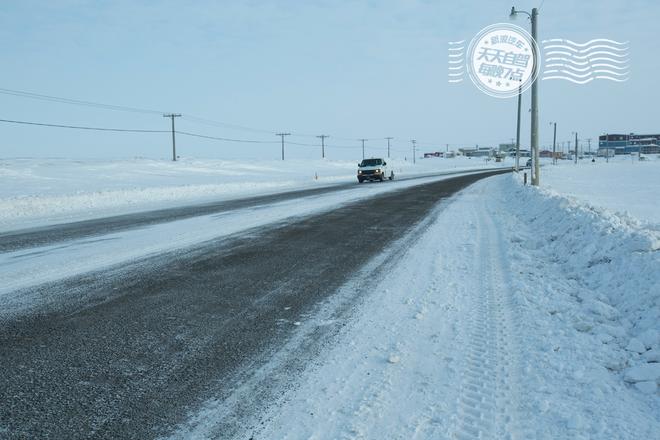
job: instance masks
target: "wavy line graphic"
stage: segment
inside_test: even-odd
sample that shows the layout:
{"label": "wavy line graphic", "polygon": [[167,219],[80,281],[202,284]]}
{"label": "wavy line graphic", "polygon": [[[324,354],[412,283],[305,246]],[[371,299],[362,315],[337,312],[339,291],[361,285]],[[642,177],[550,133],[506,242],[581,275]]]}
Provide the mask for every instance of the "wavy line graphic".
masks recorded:
{"label": "wavy line graphic", "polygon": [[575,67],[575,66],[569,63],[561,62],[557,63],[553,62],[553,63],[546,62],[545,67],[546,69],[553,68],[564,68],[569,69],[573,71],[580,72],[585,72],[591,69],[601,67],[606,67],[610,69],[622,70],[629,71],[629,66],[620,67],[605,63],[594,63],[590,64],[586,67],[582,68]]}
{"label": "wavy line graphic", "polygon": [[460,40],[458,41],[452,41],[448,42],[448,82],[451,83],[458,83],[462,82],[465,73],[464,68],[464,55],[465,45],[464,47],[465,40]]}
{"label": "wavy line graphic", "polygon": [[628,42],[620,42],[613,40],[599,38],[580,43],[565,39],[551,39],[542,41],[545,63],[542,80],[556,79],[569,81],[578,84],[584,84],[599,79],[621,82],[628,81],[630,72],[629,61],[629,51]]}
{"label": "wavy line graphic", "polygon": [[614,40],[604,39],[593,39],[588,41],[584,43],[577,43],[571,40],[565,39],[549,39],[547,40],[542,40],[542,44],[549,43],[559,43],[572,46],[579,47],[584,47],[591,46],[595,43],[607,43],[615,45],[627,45],[629,42],[619,42]]}
{"label": "wavy line graphic", "polygon": [[573,83],[582,85],[588,83],[597,79],[601,79],[608,80],[616,82],[624,82],[628,80],[626,79],[622,80],[622,79],[613,78],[608,76],[599,76],[591,77],[587,79],[583,80],[577,80],[563,76],[559,75],[555,76],[543,76],[541,80],[565,80]]}

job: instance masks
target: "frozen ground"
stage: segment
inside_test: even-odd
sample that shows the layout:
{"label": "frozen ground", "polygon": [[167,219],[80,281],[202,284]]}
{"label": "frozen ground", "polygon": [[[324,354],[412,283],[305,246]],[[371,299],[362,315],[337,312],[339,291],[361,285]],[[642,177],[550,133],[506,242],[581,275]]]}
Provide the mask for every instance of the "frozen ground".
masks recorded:
{"label": "frozen ground", "polygon": [[[479,182],[436,212],[431,225],[373,289],[333,345],[285,390],[278,401],[246,423],[245,432],[237,438],[272,439],[364,439],[387,438],[426,439],[657,439],[660,425],[660,234],[645,223],[584,203],[591,199],[584,186],[578,197],[566,198],[552,191],[523,187],[517,176],[502,176]],[[194,416],[173,438],[217,438],[213,414],[219,410],[217,402]],[[309,332],[324,324],[313,317],[300,323],[300,332]],[[657,173],[642,183],[638,173],[625,173],[639,185],[657,185]],[[559,170],[566,177],[574,176],[569,169]],[[605,180],[597,188],[610,186]]]}
{"label": "frozen ground", "polygon": [[599,158],[593,163],[586,160],[580,161],[578,165],[574,165],[572,161],[560,161],[558,166],[547,165],[542,168],[542,186],[561,194],[576,198],[582,202],[614,212],[625,213],[639,220],[654,223],[660,223],[660,205],[658,201],[658,189],[660,185],[660,156],[654,155],[646,155],[646,161],[638,161],[636,157],[616,157],[607,162],[603,158]]}
{"label": "frozen ground", "polygon": [[[0,231],[107,216],[214,200],[218,200],[347,182],[355,182],[356,162],[320,160],[303,161],[299,160],[240,162],[183,158],[178,162],[144,159],[106,161],[55,159],[0,159]],[[512,162],[497,164],[479,159],[458,158],[446,159],[419,159],[416,164],[392,159],[390,163],[398,177],[412,176],[446,170],[455,170],[491,167],[498,165],[512,166]]]}
{"label": "frozen ground", "polygon": [[[364,296],[364,301],[326,351],[303,371],[289,376],[289,385],[267,409],[245,419],[244,439],[361,439],[386,438],[431,439],[515,438],[554,439],[657,439],[660,426],[660,214],[655,193],[660,184],[660,162],[653,158],[646,162],[619,161],[544,166],[541,189],[523,186],[518,176],[501,176],[479,182],[439,208],[420,229],[424,231],[373,285],[360,280],[346,289]],[[352,200],[339,193],[317,198],[250,209],[221,216],[201,217],[119,234],[108,240],[80,240],[63,247],[54,246],[4,255],[0,266],[5,286],[0,292],[4,311],[33,305],[34,297],[12,298],[12,289],[100,267],[173,247],[184,246],[226,234],[327,209]],[[107,181],[89,171],[90,190],[131,195],[143,188],[185,188],[190,177],[157,177],[133,190],[134,174],[114,179],[117,168],[108,163]],[[175,433],[172,438],[218,438],[215,416],[226,402],[210,402]],[[20,168],[12,182],[26,181],[25,190],[3,188],[3,203],[27,197],[48,197],[48,190],[30,190],[49,173],[39,171],[29,178],[26,168],[2,165],[3,178]],[[292,165],[279,181],[272,169],[263,183],[284,182],[282,188],[310,184],[303,164]],[[312,314],[296,323],[299,333],[309,333],[327,323]],[[353,163],[327,165],[335,170],[334,181],[353,180]],[[367,185],[356,198],[387,189],[387,185]],[[232,178],[213,183],[203,177],[190,185],[226,185]],[[51,196],[75,201],[73,191],[59,193],[53,187]],[[234,183],[258,182],[250,171]],[[117,189],[98,182],[121,181]],[[267,378],[273,368],[253,373]],[[160,201],[192,200],[187,196]],[[111,210],[128,208],[115,202]],[[162,236],[170,237],[169,243],[159,243]]]}

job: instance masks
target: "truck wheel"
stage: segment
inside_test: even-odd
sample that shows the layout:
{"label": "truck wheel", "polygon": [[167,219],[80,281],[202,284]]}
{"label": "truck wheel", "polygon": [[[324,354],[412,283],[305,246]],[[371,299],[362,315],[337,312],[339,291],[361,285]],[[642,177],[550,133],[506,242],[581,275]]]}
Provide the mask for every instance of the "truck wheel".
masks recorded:
{"label": "truck wheel", "polygon": [[393,180],[394,178],[394,174],[392,171],[389,177],[389,180]]}
{"label": "truck wheel", "polygon": [[363,183],[363,179],[358,179],[358,181],[360,184]]}

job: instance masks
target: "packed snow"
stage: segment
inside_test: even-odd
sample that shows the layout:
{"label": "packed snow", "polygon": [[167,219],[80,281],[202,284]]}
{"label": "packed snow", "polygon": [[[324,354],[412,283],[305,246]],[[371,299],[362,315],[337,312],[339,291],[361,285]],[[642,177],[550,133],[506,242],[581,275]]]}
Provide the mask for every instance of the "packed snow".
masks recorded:
{"label": "packed snow", "polygon": [[[660,159],[651,156],[645,161],[617,158],[612,161],[543,163],[540,188],[523,185],[522,175],[504,175],[482,180],[436,208],[432,215],[388,252],[375,258],[315,313],[290,318],[295,335],[227,399],[208,401],[171,435],[178,439],[221,438],[222,417],[251,396],[252,387],[264,381],[278,389],[269,405],[255,404],[258,409],[241,420],[245,430],[237,438],[270,439],[411,438],[657,439],[660,431],[660,212],[656,194],[660,183]],[[120,212],[214,198],[275,191],[354,180],[355,163],[319,162],[242,164],[222,162],[183,161],[178,164],[142,160],[105,163],[61,161],[0,161],[3,186],[0,199],[3,227]],[[441,178],[431,178],[361,186],[336,193],[190,219],[70,243],[2,254],[0,297],[4,314],[60,298],[43,298],[43,292],[15,297],[15,289],[65,277],[282,221],[295,221],[295,217],[314,214],[382,192]],[[305,361],[301,372],[279,371],[289,355],[309,340],[305,338],[333,321],[334,312],[349,296],[362,298],[320,354]],[[423,174],[475,165],[464,158],[457,160],[429,160],[415,166],[396,163],[400,175]]]}
{"label": "packed snow", "polygon": [[[654,216],[641,221],[630,215],[637,200],[609,205],[601,199],[597,208],[589,192],[611,186],[606,175],[619,171],[618,179],[641,195],[647,186],[658,188],[660,172],[639,173],[623,164],[618,170],[592,171],[600,182],[574,189],[570,196],[560,194],[556,182],[579,178],[581,168],[544,169],[544,177],[552,189],[524,186],[520,176],[505,175],[478,182],[447,203],[441,204],[410,245],[404,255],[394,252],[384,277],[376,284],[354,281],[344,288],[365,299],[327,350],[309,364],[303,374],[288,379],[277,400],[244,422],[245,428],[236,438],[271,439],[477,438],[592,439],[657,439],[660,428],[660,240]],[[218,438],[221,418],[232,400],[210,402],[174,433],[171,438]],[[297,318],[297,334],[311,333],[327,323],[314,314]],[[264,375],[272,386],[278,379],[272,364],[253,375]]]}
{"label": "packed snow", "polygon": [[[356,162],[323,160],[252,161],[233,161],[183,158],[177,162],[139,158],[128,160],[0,159],[0,231],[67,222],[183,205],[343,183],[356,181]],[[397,177],[415,176],[451,170],[456,171],[499,166],[512,166],[512,159],[499,163],[482,159],[460,158],[447,159],[420,159],[414,165],[409,161],[391,159],[390,163]]]}

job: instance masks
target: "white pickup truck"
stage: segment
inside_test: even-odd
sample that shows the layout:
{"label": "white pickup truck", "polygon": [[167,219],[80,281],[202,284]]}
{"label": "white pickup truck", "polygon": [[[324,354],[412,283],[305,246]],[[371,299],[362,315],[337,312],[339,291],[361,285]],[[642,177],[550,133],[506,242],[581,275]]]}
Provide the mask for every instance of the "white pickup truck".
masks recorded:
{"label": "white pickup truck", "polygon": [[394,180],[394,174],[392,170],[390,170],[385,160],[380,158],[372,158],[368,159],[364,159],[358,164],[357,177],[359,184],[367,180],[375,180],[384,181],[386,178],[390,180]]}

